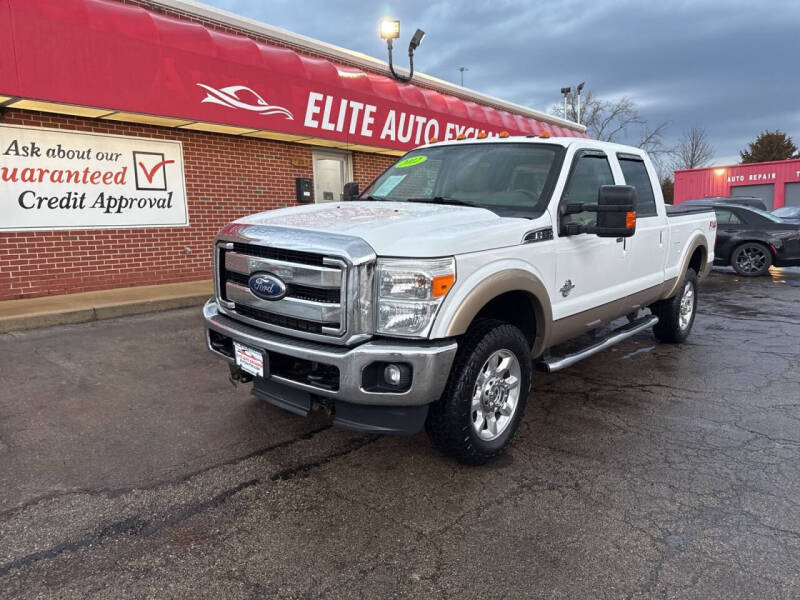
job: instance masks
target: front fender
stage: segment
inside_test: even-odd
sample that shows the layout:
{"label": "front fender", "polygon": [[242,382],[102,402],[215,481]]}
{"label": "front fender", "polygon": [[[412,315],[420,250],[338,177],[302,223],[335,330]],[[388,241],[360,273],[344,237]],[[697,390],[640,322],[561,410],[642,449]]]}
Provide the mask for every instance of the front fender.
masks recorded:
{"label": "front fender", "polygon": [[545,346],[552,322],[552,310],[549,296],[541,275],[525,262],[512,259],[505,259],[492,262],[475,271],[462,281],[458,281],[456,286],[447,297],[438,314],[430,335],[432,339],[452,337],[464,334],[481,309],[496,297],[508,292],[521,291],[530,295],[534,306],[534,314],[530,315],[531,319],[535,319],[536,333],[533,349],[534,354],[541,353]]}

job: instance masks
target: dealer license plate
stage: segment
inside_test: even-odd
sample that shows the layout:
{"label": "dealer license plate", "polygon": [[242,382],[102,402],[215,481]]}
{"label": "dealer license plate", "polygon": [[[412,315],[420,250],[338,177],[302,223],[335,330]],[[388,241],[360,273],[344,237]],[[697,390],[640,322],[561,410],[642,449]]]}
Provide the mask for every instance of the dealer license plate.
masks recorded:
{"label": "dealer license plate", "polygon": [[244,371],[252,375],[260,377],[264,377],[265,371],[265,357],[262,351],[239,343],[234,340],[235,360],[236,364]]}

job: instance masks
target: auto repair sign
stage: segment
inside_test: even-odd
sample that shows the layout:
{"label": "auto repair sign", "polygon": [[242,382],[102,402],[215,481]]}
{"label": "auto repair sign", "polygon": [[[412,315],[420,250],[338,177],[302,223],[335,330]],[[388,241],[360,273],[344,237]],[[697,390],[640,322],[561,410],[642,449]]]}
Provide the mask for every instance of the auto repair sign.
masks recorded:
{"label": "auto repair sign", "polygon": [[0,231],[187,226],[188,220],[182,150],[180,142],[29,127],[0,125]]}

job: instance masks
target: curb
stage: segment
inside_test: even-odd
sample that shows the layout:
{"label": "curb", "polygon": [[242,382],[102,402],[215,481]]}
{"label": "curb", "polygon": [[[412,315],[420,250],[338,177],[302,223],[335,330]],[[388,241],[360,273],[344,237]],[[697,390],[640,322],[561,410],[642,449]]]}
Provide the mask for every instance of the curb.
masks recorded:
{"label": "curb", "polygon": [[[99,301],[88,305],[84,302],[76,301],[71,303],[67,301],[63,302],[64,306],[55,309],[39,310],[32,306],[30,311],[10,316],[0,316],[0,334],[59,325],[83,323],[132,315],[203,305],[213,293],[209,291],[199,292],[194,288],[192,291],[181,295],[173,294],[163,297],[158,297],[158,290],[154,290],[156,297],[126,300],[124,299],[108,302]],[[0,312],[2,312],[2,303],[0,303]],[[161,286],[151,286],[156,289]],[[31,302],[28,300],[19,302]]]}

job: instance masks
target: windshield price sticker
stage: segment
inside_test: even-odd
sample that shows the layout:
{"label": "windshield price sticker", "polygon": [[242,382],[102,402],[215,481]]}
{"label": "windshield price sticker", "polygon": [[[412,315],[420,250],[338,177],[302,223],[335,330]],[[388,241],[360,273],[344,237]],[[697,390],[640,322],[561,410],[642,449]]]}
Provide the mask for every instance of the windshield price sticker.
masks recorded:
{"label": "windshield price sticker", "polygon": [[235,355],[236,364],[243,370],[252,375],[260,377],[264,377],[264,357],[261,351],[245,346],[234,341]]}
{"label": "windshield price sticker", "polygon": [[396,175],[388,176],[386,179],[373,194],[378,197],[384,197],[389,194],[406,178],[405,174],[401,175]]}
{"label": "windshield price sticker", "polygon": [[404,168],[416,165],[424,162],[427,160],[427,156],[423,155],[419,155],[404,159],[395,165],[396,168]]}

